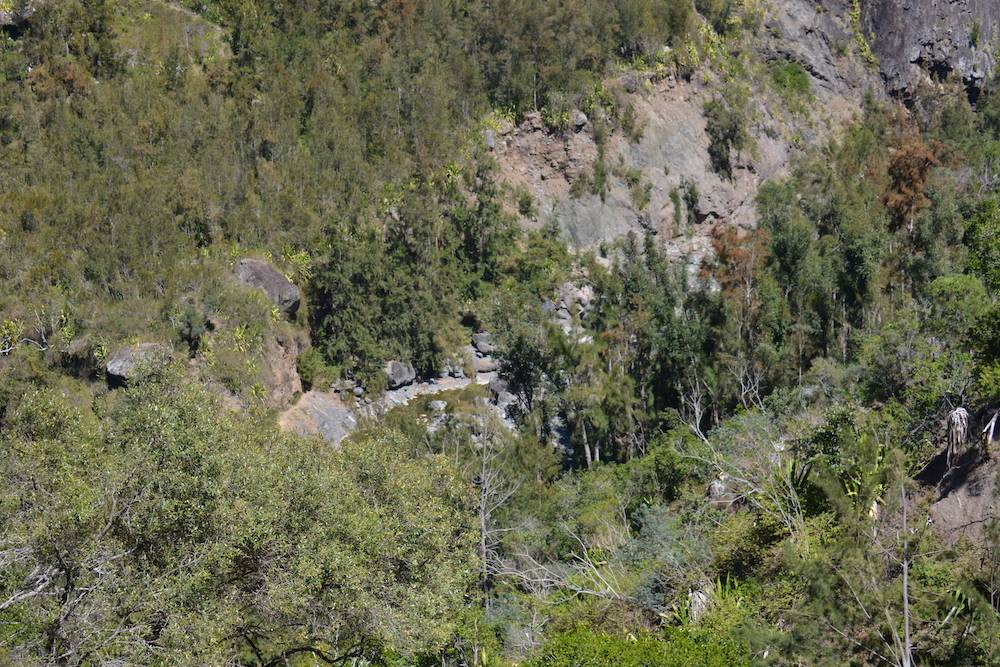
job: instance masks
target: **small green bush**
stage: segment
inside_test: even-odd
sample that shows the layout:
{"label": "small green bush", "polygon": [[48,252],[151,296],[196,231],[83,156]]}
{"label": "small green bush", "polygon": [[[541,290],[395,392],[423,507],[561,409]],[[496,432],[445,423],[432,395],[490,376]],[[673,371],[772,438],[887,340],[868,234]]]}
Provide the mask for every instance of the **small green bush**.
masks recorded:
{"label": "small green bush", "polygon": [[300,354],[297,360],[297,367],[304,389],[308,390],[314,387],[323,390],[329,388],[339,375],[338,369],[326,363],[321,353],[314,348],[309,348]]}
{"label": "small green bush", "polygon": [[620,121],[622,129],[631,142],[637,143],[642,139],[644,128],[643,123],[639,120],[634,108],[631,104],[626,104],[622,112]]}
{"label": "small green bush", "polygon": [[783,60],[777,60],[772,62],[769,69],[771,83],[790,109],[797,112],[804,112],[806,108],[806,103],[813,98],[810,77],[802,65],[796,62]]}
{"label": "small green bush", "polygon": [[599,159],[594,163],[593,170],[593,175],[591,181],[591,189],[592,193],[601,197],[604,202],[609,189],[608,180],[609,182],[609,169],[607,164],[603,159]]}
{"label": "small green bush", "polygon": [[528,218],[535,218],[537,215],[537,208],[531,192],[524,188],[522,188],[517,192],[518,211],[521,216]]}
{"label": "small green bush", "polygon": [[682,206],[680,193],[677,188],[673,188],[669,194],[673,207],[673,219],[675,228],[679,229],[682,222]]}
{"label": "small green bush", "polygon": [[693,181],[685,179],[681,185],[683,192],[683,198],[687,215],[688,223],[692,225],[697,223],[696,207],[698,203],[700,196],[696,185]]}

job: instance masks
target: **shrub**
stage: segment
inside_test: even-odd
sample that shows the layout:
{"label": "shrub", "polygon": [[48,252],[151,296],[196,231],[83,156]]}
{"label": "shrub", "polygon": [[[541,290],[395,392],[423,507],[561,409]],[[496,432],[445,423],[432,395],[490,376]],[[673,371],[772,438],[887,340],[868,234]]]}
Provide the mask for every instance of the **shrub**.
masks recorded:
{"label": "shrub", "polygon": [[772,84],[792,111],[801,112],[805,111],[805,104],[813,98],[809,75],[801,64],[793,61],[777,60],[770,64],[770,79]]}
{"label": "shrub", "polygon": [[526,667],[606,667],[613,665],[620,667],[733,667],[750,664],[746,649],[727,637],[696,639],[683,630],[670,631],[662,640],[651,634],[641,634],[636,637],[623,638],[597,633],[584,629],[580,629],[555,637],[544,648],[539,657],[526,663]]}
{"label": "shrub", "polygon": [[704,113],[706,120],[706,131],[710,139],[709,154],[713,168],[719,174],[727,178],[732,179],[732,161],[733,153],[738,153],[750,146],[751,138],[747,128],[748,120],[748,104],[746,91],[734,86],[728,86],[721,96],[707,102],[704,107]]}
{"label": "shrub", "polygon": [[626,135],[632,143],[637,143],[642,139],[644,128],[643,124],[637,117],[634,107],[630,104],[626,104],[621,116],[621,126]]}
{"label": "shrub", "polygon": [[339,375],[338,369],[326,363],[321,353],[314,348],[309,348],[300,354],[297,360],[297,369],[305,391],[312,388],[327,389],[336,380]]}
{"label": "shrub", "polygon": [[521,216],[528,218],[535,218],[538,212],[531,192],[524,188],[520,188],[517,194],[518,211]]}
{"label": "shrub", "polygon": [[685,179],[681,185],[683,192],[683,198],[687,214],[688,223],[692,225],[697,223],[696,207],[699,200],[699,193],[696,185],[693,181]]}
{"label": "shrub", "polygon": [[605,161],[599,158],[594,164],[593,171],[593,175],[591,181],[591,189],[592,193],[600,196],[603,202],[605,199],[609,188],[608,183],[609,170]]}
{"label": "shrub", "polygon": [[680,228],[682,221],[682,206],[680,193],[677,188],[673,188],[671,191],[669,196],[673,206],[673,215],[674,225],[676,229]]}

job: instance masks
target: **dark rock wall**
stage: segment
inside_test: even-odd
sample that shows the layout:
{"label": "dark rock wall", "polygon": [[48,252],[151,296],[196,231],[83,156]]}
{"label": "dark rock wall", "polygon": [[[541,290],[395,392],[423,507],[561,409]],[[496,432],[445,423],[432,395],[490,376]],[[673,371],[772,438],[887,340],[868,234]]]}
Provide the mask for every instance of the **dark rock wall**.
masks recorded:
{"label": "dark rock wall", "polygon": [[1000,19],[1000,0],[862,0],[862,24],[869,43],[878,60],[879,67],[889,93],[906,98],[925,80],[942,79],[954,74],[961,78],[973,97],[993,75],[996,62],[995,57]]}

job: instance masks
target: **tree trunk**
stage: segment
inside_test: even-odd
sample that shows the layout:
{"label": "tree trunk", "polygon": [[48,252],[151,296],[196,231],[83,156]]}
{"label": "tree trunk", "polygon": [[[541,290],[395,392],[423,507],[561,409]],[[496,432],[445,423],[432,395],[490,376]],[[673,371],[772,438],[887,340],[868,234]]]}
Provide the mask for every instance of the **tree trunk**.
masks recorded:
{"label": "tree trunk", "polygon": [[903,653],[901,657],[902,667],[913,667],[910,622],[910,616],[908,592],[908,576],[910,561],[908,542],[907,503],[905,488],[901,483],[902,517],[903,547],[902,568],[902,588],[904,635]]}

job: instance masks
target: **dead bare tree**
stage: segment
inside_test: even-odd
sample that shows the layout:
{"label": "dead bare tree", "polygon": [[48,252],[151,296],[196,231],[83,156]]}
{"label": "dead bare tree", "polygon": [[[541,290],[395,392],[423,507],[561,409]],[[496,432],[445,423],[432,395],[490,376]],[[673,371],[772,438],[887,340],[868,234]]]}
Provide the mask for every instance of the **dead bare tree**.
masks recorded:
{"label": "dead bare tree", "polygon": [[707,443],[708,439],[702,429],[702,424],[704,420],[708,403],[712,397],[707,383],[698,376],[696,372],[692,371],[687,379],[680,388],[679,393],[681,397],[681,415],[687,425],[698,438]]}
{"label": "dead bare tree", "polygon": [[517,491],[519,484],[508,477],[504,465],[507,452],[507,443],[501,426],[496,423],[497,417],[487,408],[482,408],[476,421],[481,425],[475,445],[478,454],[474,482],[478,490],[477,507],[477,520],[479,531],[478,551],[481,563],[481,585],[486,606],[490,606],[490,594],[495,576],[503,569],[501,549],[503,535],[512,529],[500,526],[497,514],[507,504]]}
{"label": "dead bare tree", "polygon": [[953,458],[958,451],[965,446],[968,438],[969,414],[967,410],[963,407],[958,407],[951,411],[947,417],[947,442],[946,463],[949,470],[951,469]]}
{"label": "dead bare tree", "polygon": [[622,592],[625,569],[619,565],[600,562],[592,556],[592,548],[583,537],[564,524],[564,529],[578,547],[558,562],[543,563],[524,551],[505,562],[501,575],[509,577],[537,594],[545,594],[553,590],[567,591],[576,596],[587,596],[616,601],[624,601],[628,599]]}
{"label": "dead bare tree", "polygon": [[49,324],[43,322],[42,314],[38,310],[34,310],[35,322],[33,335],[26,335],[24,323],[18,320],[8,320],[0,323],[0,356],[6,356],[22,345],[30,345],[43,352],[49,349],[48,335],[57,329],[57,322],[53,322],[51,315]]}
{"label": "dead bare tree", "polygon": [[745,501],[785,526],[794,538],[804,535],[804,513],[797,489],[800,470],[793,452],[788,451],[779,429],[767,416],[757,413],[743,416],[717,438],[710,439],[698,433],[707,450],[685,450],[681,454],[709,466],[719,477],[725,478],[736,499]]}
{"label": "dead bare tree", "polygon": [[985,445],[988,445],[994,441],[998,419],[1000,416],[1000,410],[997,410],[989,422],[987,423],[982,432],[985,437]]}
{"label": "dead bare tree", "polygon": [[763,409],[764,405],[761,395],[761,387],[763,380],[761,370],[748,358],[741,353],[730,358],[726,364],[727,369],[739,386],[740,403],[746,409],[754,408]]}

